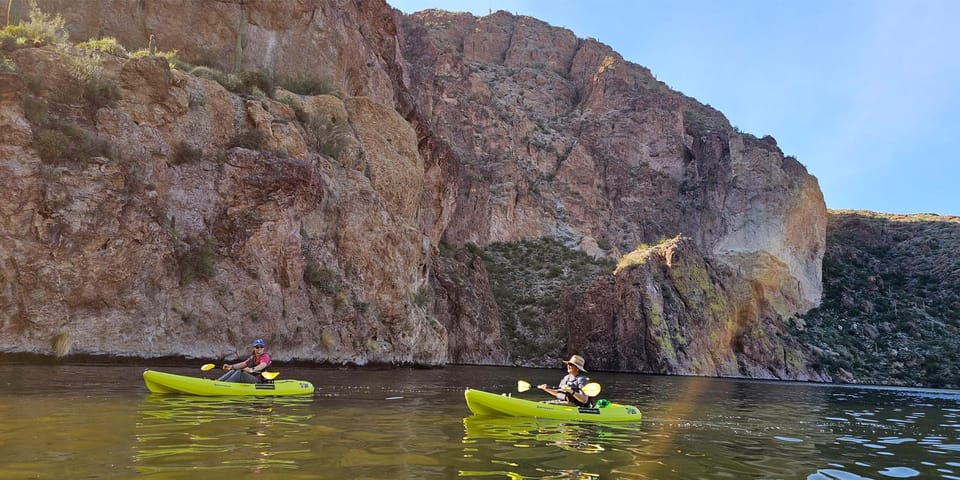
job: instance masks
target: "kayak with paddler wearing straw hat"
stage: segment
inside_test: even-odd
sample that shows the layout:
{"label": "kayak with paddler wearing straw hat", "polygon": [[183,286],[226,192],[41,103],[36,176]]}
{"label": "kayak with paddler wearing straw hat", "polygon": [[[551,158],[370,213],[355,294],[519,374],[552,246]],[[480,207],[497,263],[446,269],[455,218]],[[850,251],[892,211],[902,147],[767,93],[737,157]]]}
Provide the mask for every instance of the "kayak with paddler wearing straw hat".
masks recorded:
{"label": "kayak with paddler wearing straw hat", "polygon": [[585,362],[583,357],[579,355],[572,355],[570,359],[562,361],[566,365],[567,373],[561,380],[557,388],[552,388],[545,384],[538,385],[539,389],[554,397],[558,400],[563,401],[569,404],[579,406],[591,406],[592,400],[582,389],[589,383],[589,378],[584,375],[588,371],[584,368]]}
{"label": "kayak with paddler wearing straw hat", "polygon": [[[586,376],[585,361],[581,355],[573,355],[570,360],[564,361],[568,372],[557,387],[550,387],[545,384],[539,385],[539,389],[551,395],[555,399],[547,401],[533,401],[514,397],[506,393],[498,394],[467,388],[464,393],[467,406],[475,415],[483,417],[490,416],[532,417],[585,422],[640,422],[642,417],[638,407],[611,402],[605,399],[593,400],[601,392],[601,386],[597,383],[590,382]],[[517,380],[517,392],[525,392],[531,389],[531,384],[523,380]]]}

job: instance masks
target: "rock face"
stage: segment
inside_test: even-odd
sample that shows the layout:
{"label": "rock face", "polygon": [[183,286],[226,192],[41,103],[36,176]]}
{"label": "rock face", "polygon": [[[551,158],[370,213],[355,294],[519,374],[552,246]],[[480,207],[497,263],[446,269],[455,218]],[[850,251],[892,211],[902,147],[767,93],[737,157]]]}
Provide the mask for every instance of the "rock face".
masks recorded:
{"label": "rock face", "polygon": [[573,331],[568,340],[568,350],[584,352],[596,369],[710,376],[822,380],[830,378],[807,370],[804,349],[774,317],[762,297],[754,296],[754,302],[744,303],[749,294],[730,289],[741,285],[732,280],[737,276],[728,267],[711,265],[700,254],[691,239],[678,237],[657,246],[638,250],[625,256],[613,277],[596,281],[582,301],[563,312]]}
{"label": "rock face", "polygon": [[[617,258],[640,245],[679,235],[691,240],[684,251],[709,263],[723,288],[724,313],[718,317],[740,326],[726,331],[728,358],[704,361],[705,343],[694,360],[659,352],[674,362],[613,361],[606,366],[615,369],[795,378],[811,378],[818,374],[805,370],[802,349],[771,335],[760,350],[748,337],[758,331],[785,332],[783,319],[820,303],[826,209],[817,183],[795,159],[784,156],[770,136],[761,139],[737,132],[720,113],[667,88],[642,67],[626,61],[604,45],[532,19],[500,12],[483,17],[428,10],[401,19],[400,34],[406,81],[429,130],[443,139],[444,145],[459,162],[444,175],[456,188],[445,187],[443,200],[432,205],[452,205],[456,212],[443,229],[443,239],[450,244],[504,242],[545,236],[558,238],[593,255]],[[570,344],[570,351],[625,347],[624,343],[602,345],[610,335],[597,334],[593,342]],[[621,300],[598,288],[578,300],[583,304],[616,302]],[[570,305],[584,323],[594,326],[608,317],[592,318],[590,311]],[[660,276],[663,289],[676,289],[672,275]],[[795,357],[788,369],[781,353],[787,349]],[[693,309],[682,324],[704,314]],[[720,325],[707,321],[702,332],[709,332]],[[668,336],[656,345],[670,345]]]}
{"label": "rock face", "polygon": [[211,64],[226,71],[250,71],[265,69],[293,77],[307,76],[327,78],[349,95],[369,96],[384,104],[393,104],[393,83],[380,52],[395,43],[396,32],[390,8],[381,1],[336,0],[320,2],[309,0],[287,0],[280,3],[270,0],[168,0],[131,3],[127,0],[40,0],[36,3],[43,11],[60,13],[67,21],[67,28],[74,42],[104,35],[114,37],[129,49],[147,48],[152,35],[161,51],[177,50],[179,57],[195,64]]}
{"label": "rock face", "polygon": [[[735,132],[722,115],[664,86],[644,68],[627,62],[607,47],[592,40],[580,41],[568,31],[551,27],[534,19],[499,12],[483,18],[428,10],[403,19],[401,38],[408,74],[420,111],[461,160],[456,211],[464,213],[449,223],[444,237],[453,243],[505,241],[542,236],[557,236],[600,254],[617,256],[638,246],[681,233],[693,238],[706,255],[748,270],[748,276],[768,280],[770,293],[784,297],[782,313],[810,308],[820,301],[820,272],[826,213],[817,183],[796,160],[782,155],[772,138],[759,139]],[[780,279],[793,277],[793,289],[779,289]],[[599,244],[609,246],[601,251],[589,246]]]}
{"label": "rock face", "polygon": [[824,259],[824,299],[820,306],[796,319],[795,335],[816,351],[816,361],[835,378],[844,382],[960,389],[960,258],[955,254],[960,248],[960,217],[934,214],[907,215],[844,210],[831,211],[827,231],[827,248]]}
{"label": "rock face", "polygon": [[[323,155],[282,156],[275,152],[307,152],[303,132],[288,105],[266,98],[239,98],[218,84],[171,70],[163,59],[148,57],[124,61],[115,73],[121,95],[114,108],[100,108],[92,117],[75,119],[79,129],[86,122],[117,151],[116,158],[98,157],[82,163],[66,157],[53,164],[38,157],[33,147],[31,125],[24,111],[25,88],[10,74],[0,106],[4,124],[3,205],[17,206],[3,216],[3,334],[17,342],[4,345],[4,351],[50,352],[55,343],[68,338],[72,352],[146,356],[173,355],[220,357],[233,355],[253,337],[266,337],[279,357],[354,363],[387,362],[434,364],[446,361],[446,332],[429,311],[413,302],[414,294],[427,285],[426,267],[429,252],[417,227],[423,172],[413,129],[394,110],[364,97],[312,99],[313,103],[333,103],[350,118],[351,133],[365,163],[348,168]],[[14,59],[27,70],[56,52],[45,48],[16,50]],[[230,146],[242,135],[263,139],[259,151]],[[177,151],[195,145],[197,157],[185,162]]]}
{"label": "rock face", "polygon": [[[170,68],[160,58],[106,58],[102,64],[119,88],[119,100],[69,117],[108,142],[121,155],[52,163],[38,153],[38,135],[45,127],[27,113],[28,107],[73,80],[55,48],[14,50],[17,73],[0,74],[0,141],[4,207],[0,239],[0,333],[17,344],[0,342],[0,351],[62,351],[129,355],[227,356],[253,336],[269,336],[278,357],[335,362],[510,363],[484,264],[471,255],[439,256],[437,248],[551,237],[595,257],[616,259],[663,238],[682,238],[644,263],[599,279],[555,318],[575,329],[598,333],[568,340],[569,350],[589,352],[594,363],[608,369],[814,379],[804,364],[804,352],[783,335],[783,319],[818,305],[827,213],[817,183],[795,159],[783,155],[772,138],[738,133],[720,113],[668,88],[643,67],[627,62],[605,45],[533,19],[499,12],[481,18],[432,10],[404,17],[380,1],[210,1],[40,0],[40,8],[63,15],[75,41],[106,34],[131,47],[145,47],[152,34],[162,50],[176,49],[185,61],[206,60],[225,70],[267,69],[280,75],[326,78],[341,94],[302,97],[282,90],[271,98],[231,93],[217,83]],[[337,149],[328,148],[304,116],[337,125]]]}

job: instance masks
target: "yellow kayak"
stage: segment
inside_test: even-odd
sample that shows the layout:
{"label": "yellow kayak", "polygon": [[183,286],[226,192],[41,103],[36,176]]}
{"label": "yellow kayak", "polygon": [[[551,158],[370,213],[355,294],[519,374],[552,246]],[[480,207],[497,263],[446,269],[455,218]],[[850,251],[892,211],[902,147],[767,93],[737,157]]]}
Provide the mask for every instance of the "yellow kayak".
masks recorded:
{"label": "yellow kayak", "polygon": [[164,393],[185,394],[207,396],[276,396],[313,394],[314,388],[313,383],[303,380],[277,380],[271,383],[263,383],[253,384],[230,382],[222,382],[217,380],[192,377],[150,370],[146,370],[143,374],[144,380],[149,391],[153,393]]}
{"label": "yellow kayak", "polygon": [[467,389],[464,393],[468,408],[476,415],[532,417],[587,422],[640,422],[642,415],[638,408],[634,406],[611,403],[603,408],[593,407],[578,407],[565,404],[533,401],[471,389]]}

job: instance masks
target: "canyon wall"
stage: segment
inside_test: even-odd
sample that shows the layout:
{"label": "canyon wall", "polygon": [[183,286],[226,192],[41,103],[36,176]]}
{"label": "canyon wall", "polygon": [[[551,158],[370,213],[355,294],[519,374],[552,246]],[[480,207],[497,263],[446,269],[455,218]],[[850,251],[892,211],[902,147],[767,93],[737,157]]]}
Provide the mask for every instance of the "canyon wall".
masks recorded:
{"label": "canyon wall", "polygon": [[[652,261],[607,273],[582,286],[561,310],[541,320],[596,334],[568,338],[564,348],[524,363],[550,365],[569,350],[587,352],[605,369],[807,379],[819,375],[804,364],[805,351],[783,331],[787,319],[820,303],[826,211],[817,182],[797,160],[783,154],[773,139],[736,131],[721,113],[677,92],[603,44],[531,18],[499,12],[482,17],[438,11],[402,15],[381,1],[40,1],[40,8],[63,15],[74,42],[109,35],[131,50],[155,44],[191,65],[172,68],[161,58],[100,54],[104,78],[119,87],[117,101],[93,106],[59,97],[77,81],[69,66],[85,54],[48,46],[5,51],[17,68],[4,74],[0,110],[4,207],[0,237],[0,330],[6,336],[0,350],[10,352],[217,356],[233,354],[253,337],[267,336],[279,358],[338,363],[511,363],[511,348],[481,254],[440,255],[440,250],[548,237],[596,258],[617,261],[656,248]],[[43,132],[56,129],[33,112],[42,104],[58,122],[75,123],[111,147],[82,161],[43,155]],[[225,72],[267,72],[281,78],[322,80],[330,85],[332,94],[230,91],[194,66]],[[672,265],[697,272],[692,281]],[[666,317],[648,313],[658,302]]]}

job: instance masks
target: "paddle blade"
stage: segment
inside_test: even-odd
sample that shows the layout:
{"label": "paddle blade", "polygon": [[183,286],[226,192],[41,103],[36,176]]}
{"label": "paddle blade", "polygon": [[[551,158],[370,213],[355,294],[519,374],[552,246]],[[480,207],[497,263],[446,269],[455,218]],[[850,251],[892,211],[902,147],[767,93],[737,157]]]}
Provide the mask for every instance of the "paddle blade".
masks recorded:
{"label": "paddle blade", "polygon": [[595,382],[592,382],[587,384],[583,387],[582,391],[590,397],[595,397],[600,393],[601,389],[601,385]]}
{"label": "paddle blade", "polygon": [[269,372],[265,371],[261,373],[263,377],[268,380],[271,380],[275,378],[279,375],[279,372]]}
{"label": "paddle blade", "polygon": [[211,363],[206,363],[208,364],[205,364],[200,367],[201,371],[207,371],[211,370],[215,368],[215,365]]}
{"label": "paddle blade", "polygon": [[517,385],[517,391],[519,392],[523,392],[528,391],[531,387],[531,385],[527,382],[523,380],[518,380]]}

